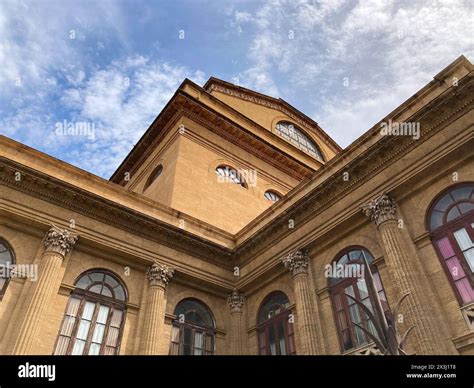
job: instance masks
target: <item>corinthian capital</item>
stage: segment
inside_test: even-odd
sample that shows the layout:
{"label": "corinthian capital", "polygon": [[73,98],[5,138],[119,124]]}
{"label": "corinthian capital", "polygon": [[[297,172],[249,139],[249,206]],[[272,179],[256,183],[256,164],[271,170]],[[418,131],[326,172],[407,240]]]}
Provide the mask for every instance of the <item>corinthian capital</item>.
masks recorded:
{"label": "corinthian capital", "polygon": [[44,240],[44,244],[46,251],[51,251],[56,252],[63,256],[70,252],[72,248],[75,244],[79,237],[66,229],[60,229],[53,224],[46,234]]}
{"label": "corinthian capital", "polygon": [[381,196],[371,201],[365,206],[362,209],[365,215],[369,217],[378,226],[385,221],[395,219],[396,205],[392,198],[386,194],[382,194]]}
{"label": "corinthian capital", "polygon": [[309,258],[307,250],[298,249],[294,252],[287,255],[283,260],[284,265],[292,274],[294,276],[301,273],[308,273]]}
{"label": "corinthian capital", "polygon": [[174,274],[174,270],[166,265],[160,263],[156,261],[148,268],[147,273],[147,277],[151,285],[157,285],[165,288],[173,276]]}
{"label": "corinthian capital", "polygon": [[242,312],[242,309],[244,304],[245,298],[243,294],[239,292],[235,287],[233,291],[231,294],[228,298],[228,303],[232,312]]}

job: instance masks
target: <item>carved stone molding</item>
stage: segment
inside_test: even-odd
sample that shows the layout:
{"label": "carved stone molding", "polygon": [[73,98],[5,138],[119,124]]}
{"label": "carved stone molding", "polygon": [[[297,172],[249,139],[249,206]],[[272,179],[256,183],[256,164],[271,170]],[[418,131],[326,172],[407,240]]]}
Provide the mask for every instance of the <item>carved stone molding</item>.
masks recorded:
{"label": "carved stone molding", "polygon": [[395,219],[396,205],[393,199],[386,194],[382,194],[382,195],[369,202],[363,209],[364,214],[370,218],[378,226],[384,222],[388,220]]}
{"label": "carved stone molding", "polygon": [[151,286],[156,285],[165,288],[168,284],[174,274],[174,270],[166,265],[160,263],[156,261],[148,268],[147,273],[147,277],[149,281]]}
{"label": "carved stone molding", "polygon": [[71,232],[66,229],[60,229],[53,224],[46,234],[44,240],[44,244],[46,251],[56,252],[63,256],[70,252],[72,248],[78,240],[78,236]]}
{"label": "carved stone molding", "polygon": [[471,304],[462,308],[462,311],[467,323],[470,330],[470,331],[474,331],[474,303],[472,304]]}
{"label": "carved stone molding", "polygon": [[244,295],[235,288],[231,294],[228,298],[228,305],[230,306],[231,312],[236,312],[241,313],[244,305],[245,299]]}
{"label": "carved stone molding", "polygon": [[294,276],[301,273],[308,273],[309,258],[307,250],[298,249],[294,252],[287,255],[283,260],[284,265],[292,274]]}

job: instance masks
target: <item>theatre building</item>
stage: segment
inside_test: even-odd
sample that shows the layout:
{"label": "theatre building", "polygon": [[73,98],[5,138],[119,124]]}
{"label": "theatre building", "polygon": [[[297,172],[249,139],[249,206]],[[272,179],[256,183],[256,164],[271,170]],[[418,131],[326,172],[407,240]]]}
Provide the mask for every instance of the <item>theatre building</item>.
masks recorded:
{"label": "theatre building", "polygon": [[403,349],[409,354],[474,354],[474,163],[473,66],[463,55],[435,76],[433,80],[343,150],[316,122],[284,101],[212,77],[202,87],[186,79],[108,181],[5,137],[0,138],[0,353],[11,355],[35,354],[176,355],[274,354],[355,355],[381,354],[380,348],[368,333],[377,333],[372,320],[358,301],[373,311],[393,312],[398,301],[407,294],[394,318],[399,334],[413,326]]}

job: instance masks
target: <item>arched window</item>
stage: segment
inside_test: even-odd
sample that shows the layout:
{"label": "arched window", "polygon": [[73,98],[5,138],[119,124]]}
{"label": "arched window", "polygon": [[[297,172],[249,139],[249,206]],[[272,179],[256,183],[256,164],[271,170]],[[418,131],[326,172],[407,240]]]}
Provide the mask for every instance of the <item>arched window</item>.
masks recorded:
{"label": "arched window", "polygon": [[235,169],[229,166],[225,165],[220,165],[215,170],[218,177],[218,182],[225,183],[234,183],[239,185],[245,188],[247,188],[247,186],[243,177],[241,173]]}
{"label": "arched window", "polygon": [[170,355],[213,355],[215,346],[215,323],[211,312],[208,307],[201,302],[195,299],[183,299],[175,308],[174,314],[176,318],[173,322],[171,336]]}
{"label": "arched window", "polygon": [[6,291],[8,284],[10,280],[10,275],[11,267],[15,262],[15,258],[12,250],[8,244],[4,241],[0,239],[0,300],[2,299]]}
{"label": "arched window", "polygon": [[62,325],[60,330],[55,349],[54,355],[113,355],[118,354],[123,326],[125,320],[127,293],[124,286],[118,277],[106,270],[95,269],[86,272],[79,277],[75,283],[75,288],[69,299]]}
{"label": "arched window", "polygon": [[150,175],[145,184],[144,187],[143,191],[145,191],[161,174],[163,170],[163,167],[160,163],[160,165],[156,167]]}
{"label": "arched window", "polygon": [[373,312],[375,304],[380,302],[381,308],[385,314],[389,307],[380,276],[373,262],[373,256],[365,249],[361,247],[350,247],[341,252],[333,262],[328,275],[329,284],[336,324],[339,335],[341,347],[343,352],[360,347],[371,342],[367,336],[355,323],[363,327],[374,335],[376,335],[375,327],[361,307],[345,294],[349,295],[362,302]]}
{"label": "arched window", "polygon": [[259,355],[289,355],[296,354],[294,339],[294,323],[290,321],[289,299],[283,292],[277,291],[267,296],[261,306],[258,314],[257,327],[259,350]]}
{"label": "arched window", "polygon": [[322,161],[324,161],[322,154],[318,147],[303,131],[293,124],[289,122],[281,121],[276,124],[276,133],[287,141],[311,156]]}
{"label": "arched window", "polygon": [[439,195],[429,209],[427,221],[427,226],[430,232],[432,241],[448,277],[455,291],[457,297],[461,305],[465,305],[474,301],[474,184],[468,183],[452,187]]}
{"label": "arched window", "polygon": [[269,190],[264,193],[264,198],[274,203],[281,199],[281,195],[275,192],[276,191]]}

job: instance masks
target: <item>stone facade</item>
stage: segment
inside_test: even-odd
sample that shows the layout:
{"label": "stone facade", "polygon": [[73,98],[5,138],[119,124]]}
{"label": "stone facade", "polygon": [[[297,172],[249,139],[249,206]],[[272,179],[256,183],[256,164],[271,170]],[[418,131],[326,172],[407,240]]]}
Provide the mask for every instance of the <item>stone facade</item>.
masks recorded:
{"label": "stone facade", "polygon": [[[403,294],[410,293],[401,309],[400,331],[415,326],[407,341],[408,354],[474,354],[474,305],[461,303],[437,253],[426,220],[431,205],[440,193],[456,185],[474,182],[473,98],[474,94],[473,65],[462,56],[437,75],[434,80],[384,118],[383,122],[419,122],[421,136],[381,136],[379,122],[343,151],[316,123],[285,102],[212,78],[202,88],[186,80],[159,116],[108,181],[2,136],[0,142],[0,241],[10,248],[16,263],[37,270],[37,277],[12,275],[0,302],[0,354],[55,354],[59,335],[80,338],[77,329],[68,332],[65,317],[71,297],[89,293],[89,289],[76,283],[80,275],[95,269],[112,274],[126,289],[125,301],[111,303],[109,307],[125,311],[117,346],[119,354],[169,354],[188,329],[195,339],[212,331],[209,344],[204,340],[202,350],[193,341],[195,354],[211,349],[214,354],[258,354],[263,347],[258,317],[268,296],[277,291],[287,295],[296,354],[380,354],[372,342],[344,350],[336,321],[337,310],[325,268],[348,247],[362,247],[371,253],[391,309]],[[280,121],[290,122],[302,130],[319,148],[326,161],[316,160],[275,133],[275,125]],[[195,331],[195,321],[185,330],[177,306],[185,300],[197,300],[210,311],[212,330]],[[215,169],[222,164],[257,175],[244,177],[247,187],[218,180]],[[274,205],[263,196],[268,189],[283,195]],[[149,177],[160,164],[163,172],[151,184]],[[97,306],[107,305],[107,292]],[[113,327],[113,316],[106,327]]]}

